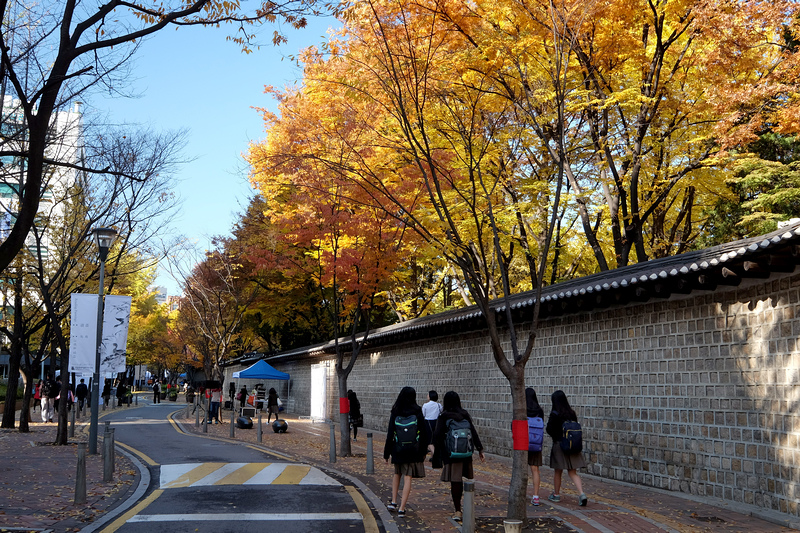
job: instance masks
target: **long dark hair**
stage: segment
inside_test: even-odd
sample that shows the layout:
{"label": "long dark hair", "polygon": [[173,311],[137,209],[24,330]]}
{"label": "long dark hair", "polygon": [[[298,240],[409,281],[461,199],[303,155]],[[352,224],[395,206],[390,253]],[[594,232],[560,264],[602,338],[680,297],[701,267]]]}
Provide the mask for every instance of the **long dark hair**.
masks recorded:
{"label": "long dark hair", "polygon": [[538,401],[536,393],[534,389],[530,387],[525,388],[526,399],[526,403],[528,414],[528,416],[535,416],[530,413],[538,413],[542,411],[542,409]]}
{"label": "long dark hair", "polygon": [[398,413],[410,411],[413,407],[418,407],[416,400],[416,392],[414,388],[409,386],[405,386],[401,390],[392,408],[392,413]]}
{"label": "long dark hair", "polygon": [[453,412],[462,410],[460,398],[458,394],[454,391],[449,391],[444,395],[443,402],[443,410]]}
{"label": "long dark hair", "polygon": [[562,390],[557,390],[551,395],[552,405],[552,410],[560,415],[564,420],[577,420],[577,415],[570,405],[565,394]]}

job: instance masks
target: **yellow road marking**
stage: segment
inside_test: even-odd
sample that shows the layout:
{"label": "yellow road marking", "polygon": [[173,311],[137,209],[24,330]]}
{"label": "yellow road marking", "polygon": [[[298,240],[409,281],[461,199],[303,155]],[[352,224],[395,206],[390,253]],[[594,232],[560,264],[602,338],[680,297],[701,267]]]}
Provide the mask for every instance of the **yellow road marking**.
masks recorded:
{"label": "yellow road marking", "polygon": [[215,485],[240,485],[247,481],[272,463],[248,463],[227,475],[218,481],[213,484]]}
{"label": "yellow road marking", "polygon": [[345,486],[346,489],[355,503],[358,510],[363,517],[363,522],[365,533],[379,533],[379,528],[370,508],[369,507],[361,494],[352,486]]}
{"label": "yellow road marking", "polygon": [[122,443],[116,440],[115,444],[127,450],[131,453],[137,456],[151,466],[157,466],[158,464],[148,456],[140,451],[128,445]]}
{"label": "yellow road marking", "polygon": [[263,453],[282,459],[286,461],[295,461],[292,457],[280,454],[275,452],[271,450],[266,450],[263,448],[253,445],[247,445],[246,447],[259,452]]}
{"label": "yellow road marking", "polygon": [[153,493],[138,504],[122,515],[109,525],[102,529],[101,533],[113,533],[133,517],[148,506],[163,493],[163,490],[157,489]]}
{"label": "yellow road marking", "polygon": [[272,483],[276,485],[285,484],[297,484],[307,475],[310,470],[310,466],[300,465],[288,465],[284,470]]}
{"label": "yellow road marking", "polygon": [[226,465],[226,463],[204,463],[201,464],[162,487],[163,488],[174,488],[187,487]]}

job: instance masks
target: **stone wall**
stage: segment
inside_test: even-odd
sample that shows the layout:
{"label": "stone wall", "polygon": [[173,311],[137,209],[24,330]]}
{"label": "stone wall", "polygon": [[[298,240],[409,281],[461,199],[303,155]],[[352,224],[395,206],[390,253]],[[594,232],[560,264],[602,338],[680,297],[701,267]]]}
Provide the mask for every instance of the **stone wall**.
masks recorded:
{"label": "stone wall", "polygon": [[[800,333],[800,274],[778,276],[738,287],[544,320],[527,371],[527,384],[535,388],[546,413],[550,408],[549,395],[556,389],[564,389],[584,428],[585,455],[589,474],[700,496],[711,496],[798,516],[800,448],[800,353],[796,341]],[[347,385],[358,393],[367,428],[386,428],[390,409],[402,385],[414,386],[421,404],[428,390],[456,390],[473,417],[487,451],[506,456],[511,448],[509,386],[492,359],[485,330],[389,346],[361,354]],[[321,361],[316,357],[271,364],[292,375],[292,393],[298,413],[308,408],[310,366]],[[335,376],[329,372],[328,410],[337,409]],[[384,435],[376,435],[376,453],[381,453]]]}

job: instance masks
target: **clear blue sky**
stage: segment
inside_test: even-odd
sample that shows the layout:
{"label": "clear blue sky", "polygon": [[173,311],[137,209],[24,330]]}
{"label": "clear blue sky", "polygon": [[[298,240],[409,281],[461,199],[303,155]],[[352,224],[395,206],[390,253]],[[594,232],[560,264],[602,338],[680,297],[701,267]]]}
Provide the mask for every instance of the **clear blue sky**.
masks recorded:
{"label": "clear blue sky", "polygon": [[[323,41],[328,28],[336,24],[335,18],[310,19],[308,28],[289,32],[289,43],[276,48],[269,43],[271,31],[264,31],[263,39],[267,44],[249,54],[244,54],[234,43],[224,40],[231,28],[185,28],[164,30],[144,43],[136,57],[129,92],[141,95],[137,98],[93,99],[89,104],[108,112],[114,123],[138,123],[158,130],[187,129],[189,133],[185,157],[195,159],[178,170],[176,191],[183,201],[175,231],[198,243],[201,250],[209,247],[209,237],[228,234],[238,214],[245,209],[251,190],[246,180],[247,169],[242,157],[250,141],[262,139],[265,135],[261,115],[252,107],[262,107],[275,110],[275,102],[263,92],[265,84],[281,87],[298,79],[302,73],[287,56],[296,55],[298,50]],[[161,275],[156,283],[166,286],[170,294],[176,294],[179,286],[168,277]]]}

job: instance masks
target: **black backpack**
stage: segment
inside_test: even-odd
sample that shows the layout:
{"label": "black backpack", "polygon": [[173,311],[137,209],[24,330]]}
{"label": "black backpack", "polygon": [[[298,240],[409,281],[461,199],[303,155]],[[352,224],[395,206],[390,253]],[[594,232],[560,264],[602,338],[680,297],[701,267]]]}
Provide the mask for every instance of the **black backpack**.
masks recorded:
{"label": "black backpack", "polygon": [[52,392],[54,388],[54,383],[51,379],[47,379],[42,382],[40,393],[40,398],[50,398]]}
{"label": "black backpack", "polygon": [[568,420],[563,422],[562,427],[562,437],[560,441],[560,445],[565,454],[574,454],[582,451],[582,429],[580,425],[577,421],[570,421]]}
{"label": "black backpack", "polygon": [[458,460],[471,458],[474,451],[474,445],[472,440],[471,423],[467,420],[456,421],[451,419],[446,422],[447,432],[445,438],[445,446],[447,450],[449,458]]}
{"label": "black backpack", "polygon": [[419,445],[419,432],[417,415],[403,417],[399,416],[395,418],[394,446],[397,453],[402,453],[412,451],[417,452]]}

